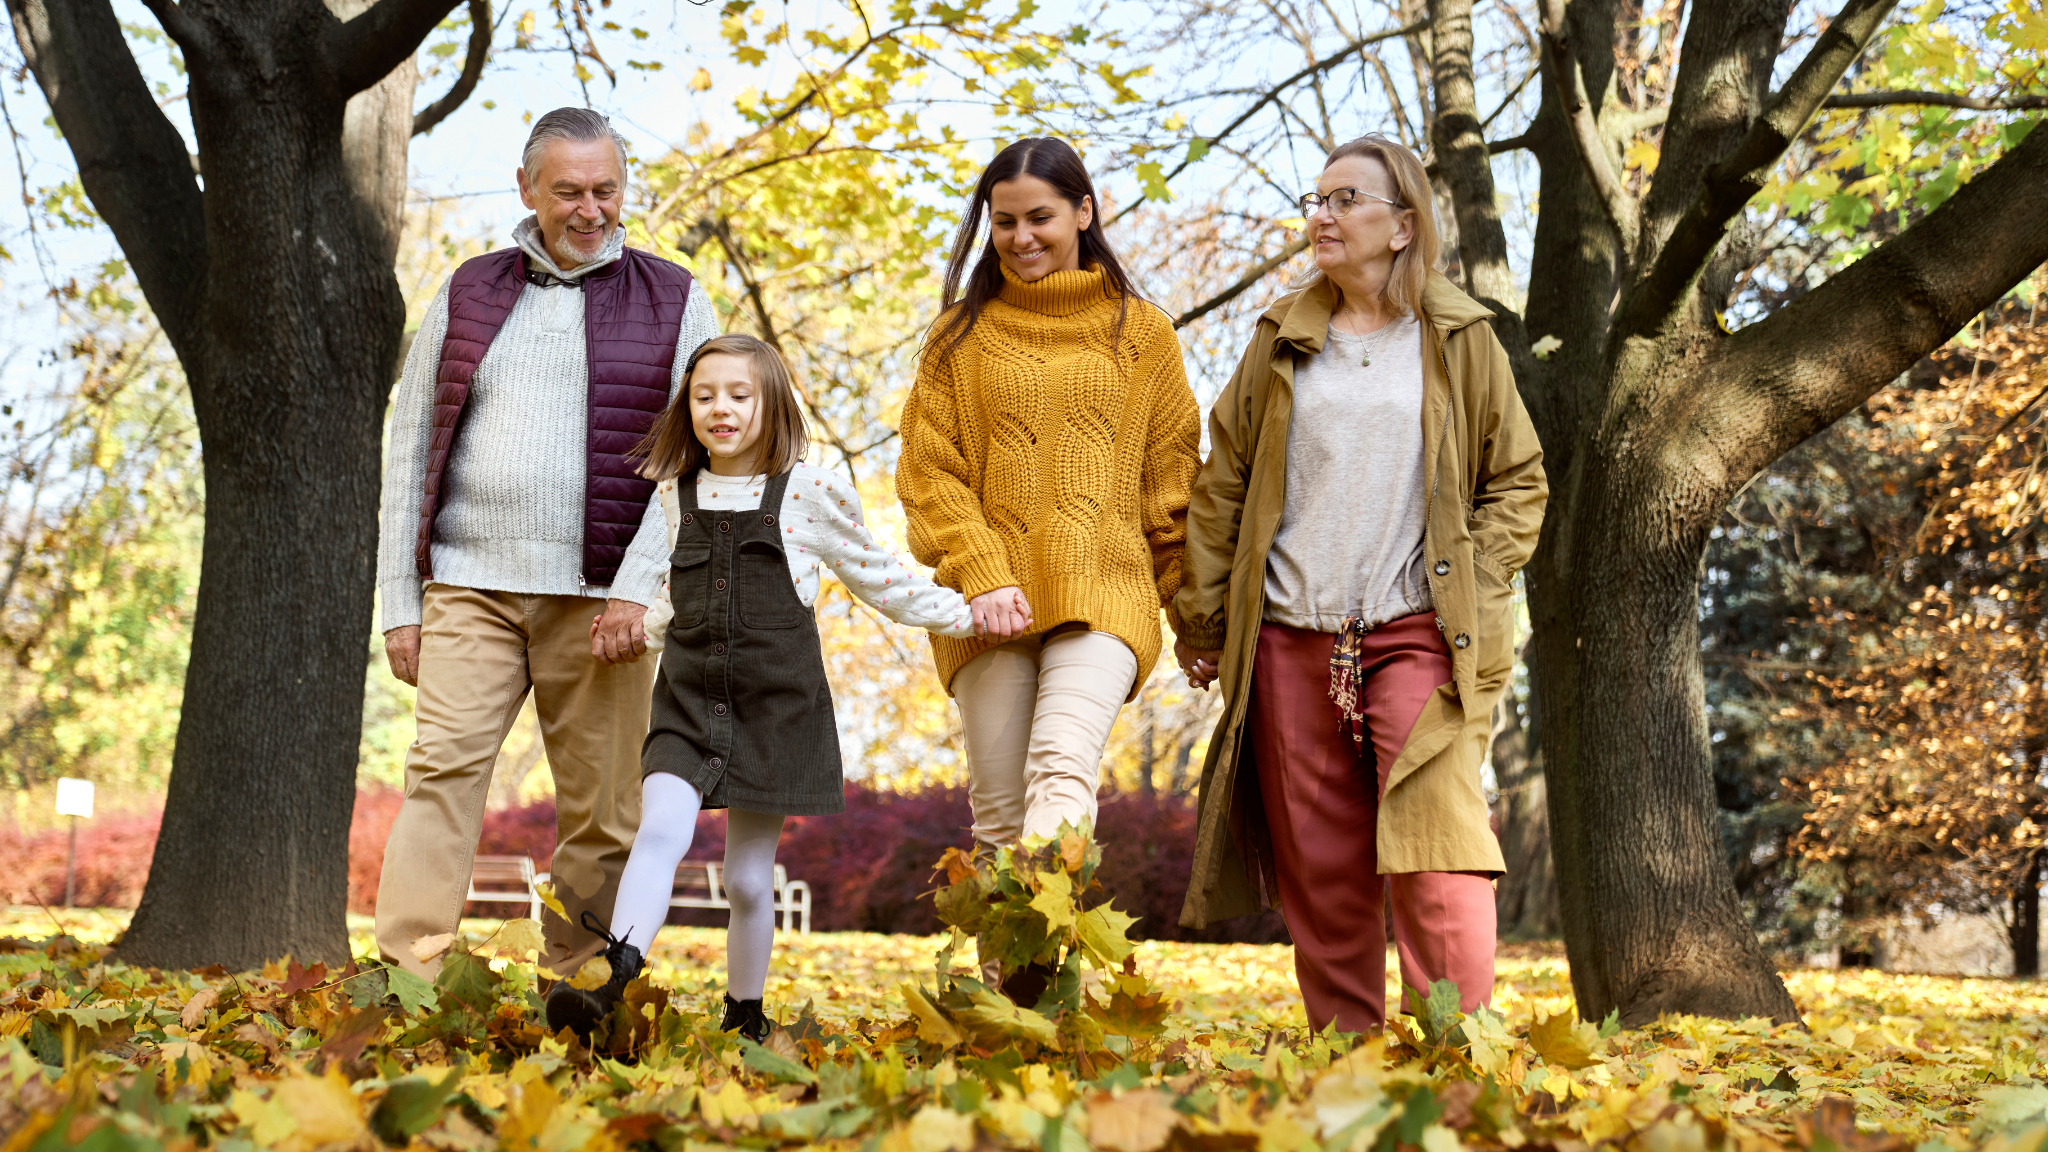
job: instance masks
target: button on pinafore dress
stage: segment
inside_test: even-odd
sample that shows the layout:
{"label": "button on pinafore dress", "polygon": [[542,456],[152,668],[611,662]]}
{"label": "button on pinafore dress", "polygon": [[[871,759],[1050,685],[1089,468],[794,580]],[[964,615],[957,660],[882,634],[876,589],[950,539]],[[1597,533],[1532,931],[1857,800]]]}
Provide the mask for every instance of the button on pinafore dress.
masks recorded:
{"label": "button on pinafore dress", "polygon": [[653,693],[651,726],[642,751],[642,773],[667,772],[690,782],[704,798],[704,808],[733,808],[780,815],[833,814],[844,809],[844,788],[835,719],[814,613],[797,596],[781,539],[787,528],[779,518],[790,472],[771,479],[758,510],[700,510],[694,474],[677,478],[682,507],[669,579],[675,616],[668,630]]}

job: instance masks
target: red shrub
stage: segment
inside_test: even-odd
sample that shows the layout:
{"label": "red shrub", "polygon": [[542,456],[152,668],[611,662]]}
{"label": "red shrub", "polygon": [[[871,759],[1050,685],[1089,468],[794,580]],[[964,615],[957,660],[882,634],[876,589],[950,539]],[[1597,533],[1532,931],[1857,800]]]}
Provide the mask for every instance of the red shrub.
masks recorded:
{"label": "red shrub", "polygon": [[[154,854],[161,811],[134,813],[109,813],[79,822],[75,881],[76,903],[83,907],[136,907]],[[63,902],[69,831],[65,827],[26,835],[14,827],[0,826],[0,896],[15,904],[43,903],[55,907]]]}
{"label": "red shrub", "polygon": [[[968,846],[969,807],[965,788],[935,788],[902,795],[850,783],[845,814],[823,817],[791,817],[777,855],[791,876],[810,883],[815,930],[933,934],[941,930],[930,900],[934,865],[947,847]],[[1225,922],[1195,933],[1177,925],[1195,839],[1195,809],[1186,798],[1117,796],[1101,804],[1098,832],[1104,855],[1099,877],[1118,909],[1138,917],[1134,937],[1179,940],[1285,942],[1285,927],[1274,913]],[[79,825],[77,903],[88,906],[133,907],[138,902],[154,848],[161,813],[107,815]],[[0,895],[15,903],[62,901],[66,834],[62,829],[27,836],[0,826]],[[379,788],[357,792],[350,834],[348,903],[351,912],[373,913],[387,838],[403,798],[395,789]],[[551,802],[486,812],[478,854],[527,855],[546,871],[555,845],[555,808]],[[722,812],[700,815],[691,859],[720,859],[726,830]],[[676,909],[669,922],[717,926],[725,922],[724,912]],[[468,905],[469,915],[510,915],[512,906],[493,903]]]}

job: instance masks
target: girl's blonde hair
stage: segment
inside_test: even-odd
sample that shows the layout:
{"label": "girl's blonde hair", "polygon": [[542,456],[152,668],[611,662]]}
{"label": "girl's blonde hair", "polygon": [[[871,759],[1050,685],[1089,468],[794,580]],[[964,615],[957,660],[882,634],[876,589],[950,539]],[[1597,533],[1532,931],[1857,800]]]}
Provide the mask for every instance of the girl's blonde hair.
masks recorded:
{"label": "girl's blonde hair", "polygon": [[709,452],[696,437],[690,410],[691,380],[699,364],[709,355],[724,354],[747,357],[758,396],[758,418],[762,423],[761,438],[757,445],[757,466],[770,476],[788,471],[803,460],[808,444],[807,428],[791,371],[775,348],[750,334],[736,333],[716,336],[700,345],[690,357],[679,392],[648,433],[627,455],[646,458],[639,471],[643,477],[658,481],[689,474],[707,462]]}
{"label": "girl's blonde hair", "polygon": [[[1384,302],[1400,313],[1417,315],[1430,272],[1443,270],[1442,241],[1435,221],[1433,193],[1423,164],[1413,151],[1383,134],[1371,133],[1338,146],[1327,155],[1324,169],[1344,158],[1363,157],[1377,161],[1390,176],[1399,202],[1396,210],[1412,213],[1411,242],[1395,254],[1392,270],[1383,293]],[[1298,289],[1313,286],[1325,279],[1325,272],[1316,267],[1290,286]]]}

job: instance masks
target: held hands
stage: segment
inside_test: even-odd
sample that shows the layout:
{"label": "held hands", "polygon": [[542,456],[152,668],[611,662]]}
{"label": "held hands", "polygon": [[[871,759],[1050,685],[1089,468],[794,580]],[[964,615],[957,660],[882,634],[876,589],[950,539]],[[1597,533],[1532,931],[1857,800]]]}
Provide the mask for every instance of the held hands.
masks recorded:
{"label": "held hands", "polygon": [[1032,625],[1031,609],[1021,589],[1014,585],[992,590],[972,598],[970,604],[975,634],[1003,642],[1023,635]]}
{"label": "held hands", "polygon": [[385,633],[387,663],[393,676],[406,684],[417,687],[421,629],[417,624],[391,629]]}
{"label": "held hands", "polygon": [[1174,647],[1175,658],[1187,676],[1190,687],[1204,691],[1217,679],[1220,665],[1221,651],[1189,648],[1184,642],[1176,640]]}
{"label": "held hands", "polygon": [[647,650],[647,635],[644,625],[646,606],[634,602],[614,598],[608,600],[603,614],[593,619],[591,634],[591,650],[594,657],[608,664],[636,662]]}

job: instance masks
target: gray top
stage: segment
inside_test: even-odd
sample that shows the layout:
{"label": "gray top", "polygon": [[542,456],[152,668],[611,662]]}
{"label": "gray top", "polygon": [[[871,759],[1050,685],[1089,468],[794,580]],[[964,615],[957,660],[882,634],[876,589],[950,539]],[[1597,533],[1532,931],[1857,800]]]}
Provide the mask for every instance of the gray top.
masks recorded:
{"label": "gray top", "polygon": [[[584,585],[581,572],[587,437],[588,372],[583,291],[577,287],[528,283],[475,371],[464,425],[449,460],[432,555],[436,584],[525,594],[609,596],[649,605],[659,598],[668,571],[666,537],[659,501],[652,499],[610,587]],[[394,402],[384,486],[378,572],[383,630],[421,623],[423,589],[413,557],[432,420],[435,376],[447,330],[448,288],[444,282],[415,337]],[[702,286],[693,279],[684,312],[670,382],[672,400],[691,352],[717,332],[716,316]],[[617,228],[599,258],[566,273],[555,267],[530,216],[513,233],[532,267],[572,280],[619,258],[625,229]]]}
{"label": "gray top", "polygon": [[1357,614],[1371,626],[1433,608],[1424,566],[1423,539],[1427,508],[1422,421],[1423,381],[1421,325],[1411,315],[1361,338],[1331,328],[1322,353],[1297,358],[1286,464],[1286,492],[1281,521],[1267,560],[1265,620],[1320,632],[1336,633],[1347,616]]}

